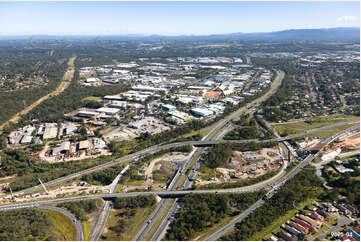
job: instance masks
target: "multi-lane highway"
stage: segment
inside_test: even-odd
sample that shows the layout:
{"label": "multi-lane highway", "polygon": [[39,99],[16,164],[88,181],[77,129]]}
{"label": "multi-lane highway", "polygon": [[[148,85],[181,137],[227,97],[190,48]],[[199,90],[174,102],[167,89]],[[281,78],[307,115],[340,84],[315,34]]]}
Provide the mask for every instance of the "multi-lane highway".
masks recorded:
{"label": "multi-lane highway", "polygon": [[[99,239],[102,234],[104,230],[111,212],[112,206],[112,201],[105,201],[100,214],[95,224],[91,238],[92,241],[96,241],[99,240]],[[110,193],[115,193],[119,185],[119,182],[122,176],[127,172],[130,167],[128,164],[121,172],[120,172],[109,186],[110,186],[109,194]]]}
{"label": "multi-lane highway", "polygon": [[[282,81],[284,76],[284,72],[278,72],[275,81],[274,85],[272,85],[270,89],[266,94],[250,103],[245,107],[241,108],[217,123],[216,125],[202,140],[205,144],[209,141],[216,141],[221,139],[231,128],[231,122],[229,122],[235,118],[238,118],[241,114],[245,113],[245,114],[253,112],[260,103],[274,93],[277,89]],[[166,230],[171,222],[173,216],[177,211],[179,199],[176,199],[158,228],[150,240],[155,241],[161,240],[166,233]],[[199,156],[195,157],[191,157],[185,167],[183,174],[185,173],[194,158],[197,158],[196,166],[199,160]],[[185,182],[183,186],[184,189],[189,189],[193,182],[186,178]],[[197,172],[193,169],[189,175],[195,177]],[[180,176],[178,176],[176,182],[178,185],[182,180]],[[196,148],[196,154],[201,151],[199,148]],[[150,224],[154,223],[154,221]]]}
{"label": "multi-lane highway", "polygon": [[62,213],[63,214],[69,218],[74,224],[77,231],[78,240],[83,241],[84,239],[84,232],[82,223],[71,213],[68,211],[59,207],[55,207],[51,206],[41,205],[43,206],[39,206],[36,208],[50,210]]}
{"label": "multi-lane highway", "polygon": [[[178,147],[188,145],[194,145],[190,142],[180,142],[163,145],[158,145],[152,146],[143,150],[123,157],[91,168],[66,176],[44,183],[45,186],[50,186],[65,182],[82,176],[90,173],[111,167],[123,163],[128,162],[145,155],[158,152],[159,151],[175,147]],[[215,126],[207,135],[207,137],[211,137],[221,129],[226,123],[239,116],[243,112],[247,111],[249,109],[254,108],[259,106],[259,104],[275,93],[280,85],[284,77],[284,71],[279,71],[277,76],[273,84],[268,92],[264,95],[241,108],[229,115],[215,124]],[[21,191],[15,194],[24,194],[31,193],[38,190],[42,189],[42,185],[38,185]]]}
{"label": "multi-lane highway", "polygon": [[[45,186],[50,186],[73,179],[89,173],[110,167],[116,165],[120,163],[129,161],[138,157],[145,154],[154,153],[161,150],[179,146],[192,145],[192,143],[187,142],[178,143],[165,145],[161,146],[157,145],[113,161],[64,177],[45,183]],[[205,141],[213,137],[223,128],[225,129],[229,127],[224,128],[224,127],[228,122],[238,116],[243,112],[245,112],[254,107],[257,106],[264,100],[274,93],[281,82],[284,76],[284,72],[279,72],[274,84],[267,93],[263,96],[255,100],[246,106],[240,109],[228,116],[224,119],[218,122],[203,140]],[[42,204],[46,204],[46,201],[40,201],[31,203],[23,204],[19,206],[2,207],[1,209],[12,209],[29,206],[32,207],[36,207]],[[104,197],[102,196],[83,196],[83,197],[63,199],[57,199],[58,202],[64,201],[68,201],[86,199],[93,199],[97,197]],[[29,193],[40,189],[40,186],[36,186],[22,191],[19,193],[22,194]],[[174,191],[173,193],[167,194],[160,194],[158,195],[172,196],[185,195],[180,191]],[[175,179],[174,187],[176,188],[181,179],[180,176]],[[183,167],[184,171],[180,174],[184,174],[189,165],[190,162],[187,162]],[[93,238],[99,237],[101,233],[95,233]],[[242,192],[242,190],[236,191],[231,190],[227,192]],[[110,211],[109,206],[103,211]],[[196,191],[199,192],[213,192],[211,191]],[[193,159],[193,154],[189,160],[190,161]],[[223,135],[224,132],[222,132],[218,135]],[[106,212],[105,217],[110,213]],[[159,206],[160,211],[163,206]],[[219,191],[212,191],[217,193]],[[135,192],[134,195],[138,195]],[[102,221],[101,224],[105,224]],[[221,136],[216,136],[217,138]],[[128,196],[128,194],[124,196]],[[195,154],[196,152],[192,153]]]}
{"label": "multi-lane highway", "polygon": [[[122,197],[126,197],[144,195],[155,195],[166,198],[173,197],[178,197],[183,196],[190,193],[212,193],[216,194],[221,193],[238,193],[251,192],[264,189],[273,184],[274,189],[278,187],[283,185],[286,181],[292,178],[314,159],[319,153],[315,155],[310,155],[285,176],[280,179],[275,185],[273,181],[267,181],[249,186],[237,188],[216,190],[187,190],[167,191],[141,192],[119,193],[104,194],[90,195],[62,198],[46,200],[42,200],[33,202],[19,203],[15,203],[0,205],[0,210],[7,210],[24,208],[31,207],[38,207],[42,205],[61,202],[66,202],[71,201],[92,199],[105,198]],[[343,135],[352,133],[359,129],[359,125],[356,125],[338,133],[338,134],[332,136],[321,142],[321,146],[324,147],[338,138]]]}
{"label": "multi-lane highway", "polygon": [[[129,162],[142,156],[158,152],[164,150],[176,147],[187,146],[187,145],[202,146],[212,145],[226,143],[236,143],[259,142],[263,142],[272,141],[277,142],[284,141],[299,137],[324,130],[341,126],[355,124],[361,122],[358,120],[354,120],[352,121],[342,122],[306,131],[294,135],[283,137],[266,140],[259,140],[255,139],[249,140],[215,140],[207,141],[209,140],[194,141],[180,142],[163,145],[156,145],[146,149],[106,163],[85,170],[63,177],[44,183],[45,186],[50,186],[65,182],[82,176],[87,174],[101,170],[124,163]],[[20,191],[15,194],[25,194],[34,192],[43,188],[39,185]],[[224,126],[228,122],[222,122],[223,125],[217,126],[218,130]],[[216,132],[210,132],[213,134]],[[237,114],[240,115],[240,113]]]}
{"label": "multi-lane highway", "polygon": [[[163,199],[159,204],[155,210],[148,218],[141,229],[137,233],[133,240],[139,241],[144,239],[144,238],[149,232],[156,222],[160,217],[163,213],[164,209],[170,205],[171,201],[167,199]],[[187,157],[183,166],[177,172],[173,178],[167,189],[169,191],[176,190],[179,185],[181,181],[187,170],[191,164],[193,159],[198,156],[199,151],[200,153],[200,148],[194,148],[191,153]],[[179,199],[176,199],[170,209],[168,213],[163,220],[153,236],[152,239],[160,234],[162,230],[166,227],[169,221],[168,220],[172,211],[175,209],[175,206]],[[209,134],[202,138],[202,140],[209,139],[211,131]]]}
{"label": "multi-lane highway", "polygon": [[[32,202],[0,205],[0,210],[17,209],[27,207],[39,208],[51,203],[81,200],[102,198],[125,197],[143,195],[155,195],[164,198],[161,202],[135,237],[134,240],[142,240],[157,220],[169,201],[167,198],[176,197],[180,197],[190,193],[234,193],[251,192],[264,189],[268,189],[272,186],[271,193],[276,192],[275,188],[279,188],[288,180],[295,176],[299,171],[313,160],[315,156],[309,156],[290,172],[284,176],[287,166],[286,162],[280,172],[275,176],[266,181],[249,186],[231,189],[215,190],[176,190],[182,185],[183,177],[194,162],[202,148],[195,148],[186,161],[180,171],[174,178],[167,191],[149,192],[115,193],[114,185],[110,194],[101,194],[80,196],[47,200],[43,200]],[[243,107],[221,120],[213,126],[211,131],[200,141],[192,141],[172,143],[163,145],[156,145],[143,150],[109,162],[45,183],[45,187],[61,183],[97,171],[137,159],[142,156],[171,148],[189,145],[198,146],[207,146],[225,143],[266,142],[270,141],[281,142],[323,130],[341,126],[359,123],[359,120],[349,121],[335,124],[310,130],[297,134],[285,137],[279,137],[268,140],[219,140],[230,128],[230,121],[238,117],[243,113],[251,112],[257,109],[259,105],[276,91],[283,79],[284,73],[280,71],[274,83],[266,94]],[[239,222],[264,203],[265,201],[259,200],[229,224],[207,238],[207,240],[215,240],[231,230],[235,224]],[[96,227],[92,236],[92,240],[96,240],[100,237],[108,219],[111,209],[111,201],[106,201]],[[164,236],[166,228],[169,224],[169,219],[175,212],[177,208],[177,203],[173,203],[168,213],[153,236],[151,240],[159,240]],[[19,192],[16,194],[26,194],[41,189],[40,185]],[[340,133],[329,138],[322,142],[323,147],[341,135]],[[192,184],[188,179],[182,188],[188,188]],[[195,177],[196,172],[193,170],[189,176]],[[354,126],[353,129],[357,128],[359,126]],[[343,131],[342,134],[348,131]]]}
{"label": "multi-lane highway", "polygon": [[[254,204],[242,213],[229,223],[223,227],[218,230],[214,233],[206,238],[205,240],[214,241],[231,231],[237,223],[241,222],[245,218],[254,211],[268,201],[261,199]],[[320,150],[317,154],[308,156],[286,175],[276,183],[268,194],[269,196],[273,196],[273,194],[277,192],[279,188],[296,175],[306,166],[320,154]],[[321,142],[322,147],[326,146],[338,138],[359,128],[358,126],[354,126],[349,128],[334,135]]]}

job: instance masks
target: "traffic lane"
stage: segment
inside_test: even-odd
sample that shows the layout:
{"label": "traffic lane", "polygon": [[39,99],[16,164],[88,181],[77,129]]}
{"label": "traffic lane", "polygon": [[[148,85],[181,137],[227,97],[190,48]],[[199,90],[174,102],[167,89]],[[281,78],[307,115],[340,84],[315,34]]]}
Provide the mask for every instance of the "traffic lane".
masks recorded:
{"label": "traffic lane", "polygon": [[[215,129],[210,132],[206,137],[207,139],[216,132],[222,127],[223,127],[224,131],[221,131],[215,138],[216,140],[224,135],[225,131],[229,128],[229,125],[225,127],[223,126],[225,125],[232,119],[236,116],[240,115],[242,113],[249,111],[248,109],[255,104],[258,104],[260,99],[257,99],[245,107],[240,109],[234,113],[229,116],[218,124]],[[155,237],[153,237],[154,240],[158,240],[161,235],[169,222],[166,220],[167,221],[163,221],[162,226],[156,232]],[[184,188],[188,188],[192,183],[188,178],[184,184]],[[168,219],[171,213],[176,211],[176,207],[173,206],[177,203],[174,203],[171,210],[170,211],[167,215]],[[191,175],[189,176],[192,180],[195,174],[196,174],[194,170],[193,170]],[[283,77],[278,79],[278,82],[283,79]],[[249,190],[253,191],[254,188],[250,188]],[[280,173],[282,173],[282,170],[284,170],[283,168]],[[214,192],[217,193],[218,191]]]}
{"label": "traffic lane", "polygon": [[[165,149],[178,146],[186,145],[188,144],[173,143],[175,144],[171,144],[165,145],[161,148],[157,145],[135,153],[122,158],[117,159],[108,163],[102,164],[100,165],[65,177],[56,179],[52,181],[48,182],[43,185],[48,186],[53,185],[73,179],[89,173],[117,165],[121,162],[126,162],[131,160],[129,159],[135,159],[141,155],[146,154],[150,152],[156,152]],[[243,112],[248,108],[259,101],[263,101],[262,97],[267,97],[274,91],[275,87],[279,86],[278,84],[272,86],[269,92],[263,96],[253,101],[248,105],[238,110],[224,119],[216,126],[214,130],[209,133],[206,137],[208,137],[219,129],[227,122],[236,116]],[[23,190],[15,194],[24,194],[33,192],[41,189],[42,187],[39,185],[28,189]],[[279,71],[278,79],[276,79],[276,83],[278,83],[282,80],[284,76],[284,72]]]}
{"label": "traffic lane", "polygon": [[76,228],[78,236],[78,240],[83,241],[84,239],[84,232],[82,223],[76,218],[73,214],[66,210],[58,207],[48,206],[42,205],[44,206],[40,206],[36,207],[39,209],[44,209],[51,210],[59,212],[63,214],[69,218],[71,219],[71,220],[74,224]]}
{"label": "traffic lane", "polygon": [[155,222],[160,215],[162,210],[167,206],[170,201],[171,200],[165,199],[163,199],[145,223],[142,228],[138,233],[133,240],[140,241],[138,240],[143,240],[145,235],[148,233],[153,226]]}
{"label": "traffic lane", "polygon": [[[93,172],[108,168],[123,163],[128,162],[144,154],[148,154],[153,152],[157,152],[162,150],[174,147],[189,145],[201,145],[227,143],[237,143],[256,142],[279,141],[284,141],[302,136],[308,134],[321,131],[327,129],[345,125],[355,124],[361,122],[358,120],[343,122],[322,127],[307,131],[297,134],[290,136],[261,141],[256,139],[248,140],[239,140],[217,141],[197,141],[181,142],[160,146],[156,146],[139,153],[132,154],[127,156],[108,163],[102,164],[98,166],[64,177],[60,178],[44,183],[45,186],[49,186],[58,184]],[[38,185],[31,188],[26,189],[14,194],[25,194],[33,192],[42,189],[42,185]]]}
{"label": "traffic lane", "polygon": [[169,211],[166,215],[162,222],[161,223],[159,227],[154,234],[151,239],[153,241],[157,241],[161,240],[161,238],[165,233],[166,228],[168,227],[171,221],[171,215],[172,217],[174,213],[175,214],[177,208],[178,200],[177,198],[172,205]]}
{"label": "traffic lane", "polygon": [[[272,197],[275,192],[277,192],[278,188],[284,184],[290,179],[292,178],[314,159],[317,155],[317,153],[314,157],[314,155],[310,155],[305,158],[302,162],[281,180],[275,186],[271,191],[272,195]],[[211,235],[205,240],[215,240],[227,233],[234,228],[235,223],[232,220],[230,223],[223,227],[219,230]],[[345,133],[349,132],[348,130],[352,129],[354,127],[351,127],[351,128],[340,132],[333,136],[325,140],[324,146],[328,145],[331,142],[336,138],[343,135]],[[250,212],[254,211],[260,204],[251,207]],[[244,216],[239,216],[237,219],[238,222],[240,222]]]}
{"label": "traffic lane", "polygon": [[239,215],[233,220],[225,226],[220,229],[205,239],[207,241],[214,241],[226,234],[238,223],[242,221],[244,219],[250,214],[258,208],[262,206],[265,202],[261,199],[260,199],[250,207],[243,212]]}
{"label": "traffic lane", "polygon": [[111,210],[112,202],[110,201],[106,201],[104,204],[102,211],[99,217],[91,239],[93,241],[98,241],[103,232],[110,214]]}

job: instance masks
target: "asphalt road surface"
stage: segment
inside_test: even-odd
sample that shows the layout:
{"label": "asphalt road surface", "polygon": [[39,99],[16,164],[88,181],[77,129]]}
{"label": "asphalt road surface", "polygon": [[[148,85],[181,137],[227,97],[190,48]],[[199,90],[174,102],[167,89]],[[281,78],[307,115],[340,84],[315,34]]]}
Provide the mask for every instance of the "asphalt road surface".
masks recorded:
{"label": "asphalt road surface", "polygon": [[[103,204],[102,210],[95,224],[91,238],[92,241],[98,241],[103,232],[105,228],[112,209],[112,201],[105,201],[104,206]],[[123,169],[116,177],[110,185],[110,193],[115,193],[119,185],[119,182],[123,174],[129,169],[129,165]]]}
{"label": "asphalt road surface", "polygon": [[[205,239],[209,241],[214,241],[231,231],[237,223],[241,222],[245,218],[259,207],[263,205],[267,201],[259,200],[258,201],[242,213],[229,223]],[[279,188],[296,175],[316,157],[321,153],[319,152],[315,155],[309,155],[298,165],[284,177],[277,182],[269,193],[271,196],[278,191]],[[354,126],[350,128],[340,132],[328,138],[321,143],[323,147],[327,145],[339,137],[350,132],[350,131],[358,128],[358,126]]]}
{"label": "asphalt road surface", "polygon": [[[228,189],[214,190],[208,190],[176,191],[140,192],[120,193],[104,194],[90,195],[62,198],[46,200],[41,200],[33,202],[18,203],[14,203],[10,204],[0,205],[0,210],[16,209],[28,207],[35,207],[39,206],[43,204],[47,204],[57,202],[62,202],[79,200],[94,199],[102,198],[121,197],[126,197],[142,195],[157,195],[161,197],[167,197],[165,198],[183,196],[189,193],[238,193],[251,192],[259,190],[266,188],[269,184],[258,183],[253,185],[244,187]],[[282,178],[280,182],[293,177],[295,175],[311,161],[315,157],[312,155],[310,155],[295,168],[287,174],[286,178]],[[340,136],[351,131],[359,128],[359,126],[354,126],[350,128],[330,137],[322,142],[323,147],[336,139]]]}
{"label": "asphalt road surface", "polygon": [[82,223],[78,220],[77,219],[73,214],[66,210],[61,208],[57,207],[43,205],[41,206],[36,207],[40,209],[45,209],[54,211],[59,212],[63,214],[69,218],[70,218],[72,222],[73,222],[76,229],[77,230],[78,240],[83,241],[84,239],[84,232]]}
{"label": "asphalt road surface", "polygon": [[[225,143],[246,143],[251,141],[258,142],[262,142],[273,141],[278,142],[296,138],[301,136],[328,129],[345,125],[355,124],[361,122],[358,120],[354,120],[330,125],[310,130],[297,134],[285,137],[278,138],[267,140],[259,140],[255,139],[249,140],[216,140],[210,141],[206,140],[198,141],[194,141],[180,142],[163,145],[156,145],[146,149],[118,159],[79,172],[63,177],[44,183],[45,186],[51,186],[77,178],[87,174],[101,170],[124,163],[129,162],[144,155],[146,155],[171,148],[175,147],[179,147],[189,145],[211,145]],[[15,193],[16,194],[25,194],[34,192],[42,189],[42,185],[38,185]],[[215,127],[219,129],[227,122],[223,122],[222,121],[223,125]],[[210,132],[213,134],[215,132]]]}
{"label": "asphalt road surface", "polygon": [[[202,139],[206,144],[210,140],[215,141],[219,140],[231,129],[231,125],[230,121],[235,118],[239,117],[243,113],[250,113],[254,112],[262,101],[266,99],[276,91],[284,77],[284,73],[279,71],[276,79],[274,84],[266,94],[259,98],[253,101],[244,107],[236,111],[222,120],[217,123],[217,124],[207,136]],[[172,206],[156,231],[152,238],[152,241],[157,241],[161,240],[166,233],[168,227],[172,220],[172,216],[177,212],[179,206],[178,204],[180,200],[176,199]],[[190,176],[195,177],[197,173],[195,170],[192,170],[190,175],[185,181],[183,188],[188,190],[193,183],[193,182],[189,180]],[[193,159],[192,156],[188,161],[186,169],[187,168]],[[181,181],[181,177],[177,177],[177,185]],[[198,147],[196,150],[197,154],[199,150]],[[195,164],[199,161],[199,157]],[[151,224],[154,223],[154,219]],[[185,169],[183,174],[185,173]]]}

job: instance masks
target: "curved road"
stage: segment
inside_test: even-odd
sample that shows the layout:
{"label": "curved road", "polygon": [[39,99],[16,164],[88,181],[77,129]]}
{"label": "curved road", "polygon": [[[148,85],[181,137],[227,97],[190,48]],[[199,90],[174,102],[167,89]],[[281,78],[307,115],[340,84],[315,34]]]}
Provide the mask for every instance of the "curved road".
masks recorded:
{"label": "curved road", "polygon": [[[231,119],[237,118],[243,113],[252,112],[253,108],[251,110],[252,105],[257,105],[276,91],[282,81],[284,76],[284,72],[278,72],[274,82],[270,89],[261,97],[251,102],[244,107],[241,108],[219,121],[215,125],[211,125],[212,129],[201,141],[205,144],[212,140],[213,141],[219,140],[225,133],[229,128]],[[165,201],[163,200],[158,206],[156,210],[157,212],[152,213],[152,214],[142,228],[137,234],[133,240],[142,240],[144,237],[154,225],[155,221],[157,221],[162,213],[166,206],[171,201]],[[176,213],[178,200],[176,198],[171,207],[168,211],[165,217],[153,235],[151,239],[152,241],[161,240],[165,233],[168,226],[171,222],[171,215]],[[192,154],[187,160],[183,167],[181,174],[177,174],[171,183],[175,186],[171,186],[169,190],[175,190],[181,184],[182,180],[182,176],[180,175],[186,173],[186,171],[193,163],[195,155],[202,151],[201,148],[195,148]],[[189,188],[191,184],[186,177],[185,183],[182,185],[185,189]]]}
{"label": "curved road", "polygon": [[[229,223],[221,228],[211,235],[204,240],[210,241],[214,241],[228,233],[234,228],[236,224],[240,222],[250,214],[265,203],[268,201],[261,199],[254,204],[246,210]],[[282,186],[289,180],[299,173],[299,172],[319,155],[321,151],[321,149],[317,154],[308,156],[290,172],[278,182],[274,186],[268,195],[273,196],[278,190]],[[358,129],[360,126],[353,126],[334,135],[321,142],[322,147],[324,147],[343,135]]]}
{"label": "curved road", "polygon": [[37,208],[41,209],[45,209],[54,211],[59,212],[63,214],[69,218],[70,218],[72,222],[73,222],[75,227],[77,231],[78,236],[78,240],[83,241],[84,239],[84,232],[82,223],[78,220],[77,219],[73,214],[66,210],[61,208],[57,207],[42,205],[37,207]]}
{"label": "curved road", "polygon": [[[167,197],[165,198],[183,196],[190,193],[238,193],[251,192],[263,189],[274,182],[268,180],[263,183],[259,183],[252,185],[244,187],[228,189],[212,190],[193,190],[159,191],[138,192],[120,193],[102,194],[92,195],[88,195],[54,199],[34,201],[35,202],[16,203],[0,205],[0,210],[18,209],[28,207],[37,207],[43,204],[47,204],[59,202],[63,202],[79,200],[94,199],[103,198],[126,197],[131,197],[141,195],[157,195],[161,197]],[[310,155],[297,166],[283,178],[278,181],[276,185],[275,184],[273,190],[279,185],[283,185],[286,180],[290,179],[313,160],[319,153],[315,155]],[[357,125],[350,128],[330,137],[321,143],[323,147],[327,145],[336,139],[340,136],[346,133],[351,132],[358,129],[360,127]]]}
{"label": "curved road", "polygon": [[[256,142],[264,142],[273,141],[277,142],[284,141],[324,130],[345,125],[355,124],[361,122],[358,120],[343,122],[322,127],[310,130],[297,134],[285,137],[276,138],[268,140],[259,140],[255,139],[249,140],[224,140],[206,141],[208,140],[200,141],[194,141],[180,142],[163,145],[156,145],[135,153],[126,156],[88,169],[63,177],[44,183],[45,186],[50,186],[54,185],[80,177],[87,174],[101,170],[127,162],[131,161],[142,156],[146,155],[171,148],[189,145],[209,145],[225,143],[245,143],[253,141]],[[14,194],[25,194],[33,192],[42,189],[42,185],[38,185],[33,187],[20,191]],[[222,125],[216,127],[219,129]],[[226,122],[222,122],[223,126]]]}

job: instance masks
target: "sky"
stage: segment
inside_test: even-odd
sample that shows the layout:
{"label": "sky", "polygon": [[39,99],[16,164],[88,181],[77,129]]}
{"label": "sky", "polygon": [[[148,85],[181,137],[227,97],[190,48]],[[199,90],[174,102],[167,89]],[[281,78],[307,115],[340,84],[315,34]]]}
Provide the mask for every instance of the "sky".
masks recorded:
{"label": "sky", "polygon": [[256,32],[268,32],[289,29],[313,28],[348,27],[360,27],[360,2],[354,2],[261,2],[93,2],[0,2],[0,35],[34,35],[38,34],[61,35],[107,35],[140,34],[183,35],[198,35],[217,34],[241,32],[245,33]]}

